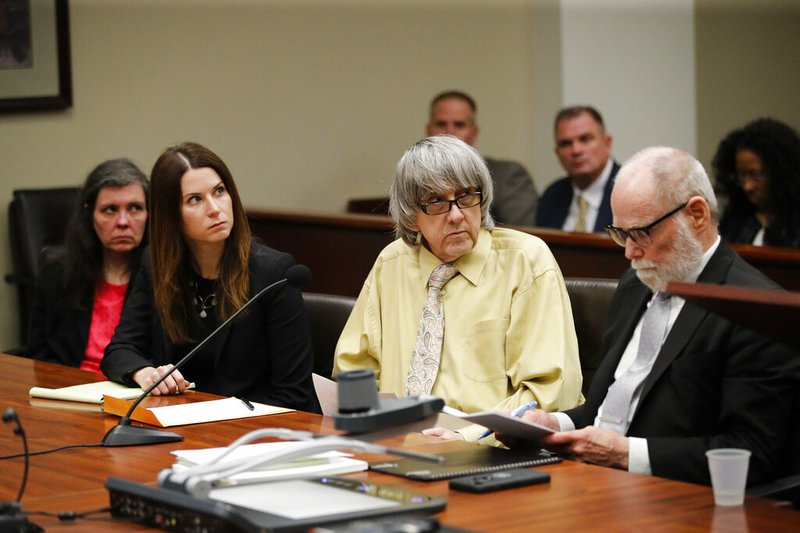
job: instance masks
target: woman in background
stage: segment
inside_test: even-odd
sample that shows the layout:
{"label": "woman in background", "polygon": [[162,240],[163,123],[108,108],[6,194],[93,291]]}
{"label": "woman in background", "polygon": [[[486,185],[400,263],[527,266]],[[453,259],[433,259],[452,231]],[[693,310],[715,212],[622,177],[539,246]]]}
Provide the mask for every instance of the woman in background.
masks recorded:
{"label": "woman in background", "polygon": [[79,194],[79,201],[67,230],[64,246],[53,250],[39,277],[32,314],[29,343],[21,355],[97,372],[105,349],[118,323],[131,278],[137,269],[146,232],[148,182],[143,172],[127,159],[112,159],[99,164],[88,176]]}
{"label": "woman in background", "polygon": [[[207,148],[194,143],[184,143],[166,149],[157,160],[151,173],[151,248],[145,255],[115,335],[107,348],[100,368],[110,379],[146,389],[171,370],[173,365],[265,286],[282,279],[295,260],[289,255],[252,242],[247,218],[231,174],[224,162]],[[202,391],[296,409],[319,411],[311,379],[313,361],[310,335],[300,290],[284,285],[255,302],[180,369],[172,373],[153,391],[154,395],[183,393],[191,380]]]}
{"label": "woman in background", "polygon": [[761,118],[748,124],[743,128],[731,132],[720,144],[713,161],[713,166],[719,191],[727,197],[727,205],[723,212],[720,224],[720,232],[729,242],[788,247],[800,247],[800,137],[795,130],[783,123],[769,118]]}

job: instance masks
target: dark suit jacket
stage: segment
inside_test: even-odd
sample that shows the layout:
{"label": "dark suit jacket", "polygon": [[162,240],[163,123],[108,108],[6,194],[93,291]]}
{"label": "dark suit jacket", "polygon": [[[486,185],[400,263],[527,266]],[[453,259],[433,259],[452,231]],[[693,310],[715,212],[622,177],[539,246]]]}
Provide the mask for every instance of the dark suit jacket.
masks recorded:
{"label": "dark suit jacket", "polygon": [[495,222],[513,225],[534,226],[538,198],[533,181],[525,168],[517,162],[485,158],[488,168],[493,179],[493,200],[490,211]]}
{"label": "dark suit jacket", "polygon": [[[570,177],[566,176],[559,179],[548,187],[540,198],[536,219],[536,226],[561,229],[569,213],[569,209],[573,198],[573,191]],[[605,185],[604,192],[593,232],[603,232],[608,225],[612,224],[612,213],[610,203],[610,198],[614,183],[614,178],[621,167],[614,161],[609,178]]]}
{"label": "dark suit jacket", "polygon": [[[185,378],[196,383],[198,390],[226,396],[234,396],[273,405],[318,412],[318,406],[311,379],[313,360],[309,328],[300,291],[290,286],[284,286],[266,294],[235,320],[182,369]],[[117,330],[106,350],[101,369],[111,380],[131,384],[130,373],[144,367],[175,363],[195,345],[177,346],[170,341],[163,330],[158,313],[154,306],[150,256],[146,251],[140,269],[125,305]],[[294,261],[290,255],[259,245],[252,245],[249,264],[251,297],[262,288],[282,278]],[[193,377],[192,368],[197,369]]]}
{"label": "dark suit jacket", "polygon": [[64,266],[58,261],[45,264],[38,279],[32,312],[29,339],[25,347],[17,351],[17,354],[36,359],[79,368],[84,359],[92,316],[93,308],[78,308],[70,302],[65,301],[64,278]]}
{"label": "dark suit jacket", "polygon": [[[786,347],[687,302],[682,309],[667,337],[647,379],[627,436],[647,438],[652,473],[658,476],[705,484],[711,483],[704,451],[712,448],[731,447],[752,450],[747,483],[762,483],[785,474],[780,463],[787,453],[787,429],[793,419],[792,408],[798,385],[798,355]],[[622,354],[652,294],[631,269],[622,277],[610,308],[602,348],[605,356],[595,376],[584,405],[566,412],[579,428],[592,425],[598,410],[605,398]],[[700,276],[697,282],[775,289],[779,288],[722,242]]]}

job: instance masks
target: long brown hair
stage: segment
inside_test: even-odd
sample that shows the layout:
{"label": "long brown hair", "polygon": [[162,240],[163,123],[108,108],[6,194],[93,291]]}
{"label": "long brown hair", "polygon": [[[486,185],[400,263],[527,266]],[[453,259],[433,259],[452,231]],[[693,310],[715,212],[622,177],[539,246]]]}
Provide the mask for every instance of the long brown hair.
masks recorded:
{"label": "long brown hair", "polygon": [[153,281],[155,304],[165,331],[175,344],[184,344],[192,341],[189,334],[189,324],[200,321],[192,299],[190,255],[182,231],[175,230],[183,227],[181,211],[181,178],[188,170],[196,168],[210,168],[219,175],[232,199],[234,222],[231,233],[226,242],[215,286],[218,315],[221,321],[229,317],[246,302],[249,294],[249,277],[248,262],[251,238],[247,217],[231,174],[224,162],[210,150],[196,143],[186,142],[165,149],[155,163],[151,174],[150,205],[150,233]]}

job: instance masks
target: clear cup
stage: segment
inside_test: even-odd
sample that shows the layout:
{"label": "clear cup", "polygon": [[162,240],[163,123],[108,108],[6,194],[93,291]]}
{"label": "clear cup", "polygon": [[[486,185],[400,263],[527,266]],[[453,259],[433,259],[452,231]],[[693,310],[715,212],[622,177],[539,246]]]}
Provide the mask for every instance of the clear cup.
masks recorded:
{"label": "clear cup", "polygon": [[719,506],[737,506],[743,504],[749,461],[751,454],[750,450],[729,448],[721,448],[706,451],[713,490],[715,504]]}

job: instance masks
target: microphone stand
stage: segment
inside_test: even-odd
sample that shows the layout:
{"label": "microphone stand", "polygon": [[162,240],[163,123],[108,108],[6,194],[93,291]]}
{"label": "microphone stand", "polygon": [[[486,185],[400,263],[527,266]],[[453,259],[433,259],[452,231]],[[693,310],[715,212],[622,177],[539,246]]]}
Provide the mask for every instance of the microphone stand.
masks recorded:
{"label": "microphone stand", "polygon": [[[224,328],[252,303],[259,299],[263,294],[275,287],[288,283],[289,279],[285,278],[263,288],[250,300],[236,311],[210,334],[176,363],[172,369],[166,373],[149,387],[134,402],[126,414],[120,419],[118,423],[105,434],[102,443],[104,447],[131,446],[183,441],[183,436],[170,431],[131,425],[131,417],[134,411],[143,400],[149,394],[169,376],[187,362]],[[303,265],[297,265],[290,268],[289,271]],[[287,276],[291,273],[287,270]]]}

